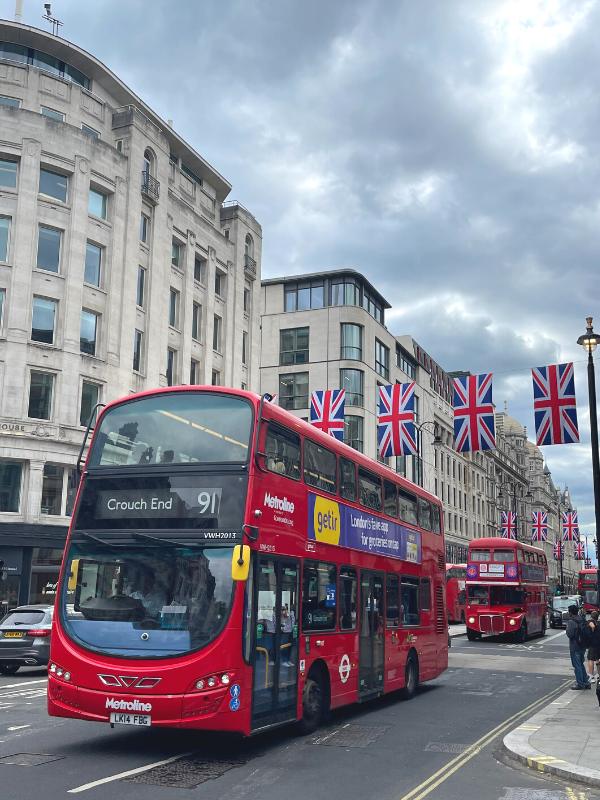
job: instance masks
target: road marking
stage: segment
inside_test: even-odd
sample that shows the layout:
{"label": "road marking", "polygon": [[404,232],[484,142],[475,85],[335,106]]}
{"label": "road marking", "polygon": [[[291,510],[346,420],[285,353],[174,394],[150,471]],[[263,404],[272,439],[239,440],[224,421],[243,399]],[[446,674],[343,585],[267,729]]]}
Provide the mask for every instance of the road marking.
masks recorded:
{"label": "road marking", "polygon": [[161,761],[155,762],[151,764],[133,769],[114,775],[91,782],[67,791],[69,793],[78,793],[108,783],[133,775],[139,774],[154,768],[168,764],[188,756],[192,755],[192,752],[186,752]]}
{"label": "road marking", "polygon": [[29,726],[31,725],[27,724],[25,725],[13,726],[7,728],[8,731],[15,731],[31,727]]}
{"label": "road marking", "polygon": [[544,637],[546,643],[561,636],[566,636],[565,631],[561,631],[561,632],[551,635],[553,636],[548,636]]}
{"label": "road marking", "polygon": [[13,688],[19,687],[23,687],[29,685],[40,683],[47,683],[47,678],[43,679],[28,681],[15,684],[11,684],[7,685],[0,684],[0,691]]}
{"label": "road marking", "polygon": [[562,692],[570,682],[570,679],[552,691],[513,715],[484,735],[471,745],[461,754],[450,761],[424,781],[406,794],[402,796],[399,800],[422,800],[475,756],[484,748],[499,736],[510,729],[519,718],[533,713],[546,704],[550,698]]}

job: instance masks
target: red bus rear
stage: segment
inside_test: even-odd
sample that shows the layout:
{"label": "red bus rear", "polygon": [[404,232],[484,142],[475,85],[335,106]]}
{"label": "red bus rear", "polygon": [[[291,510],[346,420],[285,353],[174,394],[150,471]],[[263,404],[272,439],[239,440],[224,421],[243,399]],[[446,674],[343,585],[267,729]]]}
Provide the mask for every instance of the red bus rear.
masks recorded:
{"label": "red bus rear", "polygon": [[255,394],[219,387],[174,387],[127,397],[106,407],[98,420],[79,487],[59,583],[48,686],[48,707],[50,715],[119,724],[235,731],[247,735],[275,725],[301,720],[306,731],[316,727],[327,710],[400,689],[413,696],[418,683],[436,678],[447,668],[448,644],[444,598],[445,562],[440,500],[387,469]]}
{"label": "red bus rear", "polygon": [[536,634],[545,635],[547,622],[548,572],[546,556],[542,550],[514,540],[493,537],[474,540],[469,545],[466,580],[467,586],[467,637],[472,641],[487,635],[510,634],[520,641],[525,641],[528,636]]}
{"label": "red bus rear", "polygon": [[447,615],[449,623],[465,623],[466,601],[466,564],[446,564],[446,595]]}
{"label": "red bus rear", "polygon": [[583,606],[587,612],[598,610],[597,575],[597,568],[587,568],[579,571],[578,576],[578,593],[582,598]]}

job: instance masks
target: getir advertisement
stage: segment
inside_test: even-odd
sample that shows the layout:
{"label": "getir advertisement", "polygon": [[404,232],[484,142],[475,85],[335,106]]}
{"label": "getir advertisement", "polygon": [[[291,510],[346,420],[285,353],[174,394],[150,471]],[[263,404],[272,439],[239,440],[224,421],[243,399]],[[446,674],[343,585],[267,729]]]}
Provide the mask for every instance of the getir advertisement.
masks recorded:
{"label": "getir advertisement", "polygon": [[414,563],[421,563],[421,533],[389,520],[383,519],[330,499],[309,492],[308,538],[315,541],[342,546],[370,553],[387,556]]}

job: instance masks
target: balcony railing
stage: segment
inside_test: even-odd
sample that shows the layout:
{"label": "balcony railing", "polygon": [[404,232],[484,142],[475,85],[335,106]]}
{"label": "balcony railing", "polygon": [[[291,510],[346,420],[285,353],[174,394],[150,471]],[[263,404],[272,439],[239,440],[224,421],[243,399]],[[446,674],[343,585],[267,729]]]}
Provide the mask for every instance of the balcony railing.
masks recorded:
{"label": "balcony railing", "polygon": [[142,172],[141,185],[141,192],[154,202],[158,202],[160,191],[160,182],[144,169]]}
{"label": "balcony railing", "polygon": [[245,253],[245,261],[244,266],[247,277],[254,279],[256,278],[256,261],[252,257]]}

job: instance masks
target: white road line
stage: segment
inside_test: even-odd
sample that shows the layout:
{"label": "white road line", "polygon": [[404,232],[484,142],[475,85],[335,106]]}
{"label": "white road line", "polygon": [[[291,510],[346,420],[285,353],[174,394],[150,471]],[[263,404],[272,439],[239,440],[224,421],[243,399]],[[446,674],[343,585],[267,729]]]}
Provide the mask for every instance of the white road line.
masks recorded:
{"label": "white road line", "polygon": [[545,636],[544,638],[545,642],[551,641],[552,640],[561,636],[566,636],[565,631],[561,631],[561,632],[554,634],[551,636]]}
{"label": "white road line", "polygon": [[15,731],[23,729],[30,727],[29,723],[26,725],[12,726],[7,728],[8,731]]}
{"label": "white road line", "polygon": [[34,684],[41,683],[47,683],[47,678],[43,678],[45,679],[33,680],[19,683],[15,684],[4,685],[0,684],[0,691],[3,691],[5,689],[9,689],[18,687],[22,687]]}
{"label": "white road line", "polygon": [[130,770],[85,784],[67,791],[70,793],[77,793],[85,791],[89,789],[127,777],[142,773],[151,769],[171,763],[192,754],[191,752],[186,752],[148,765]]}

